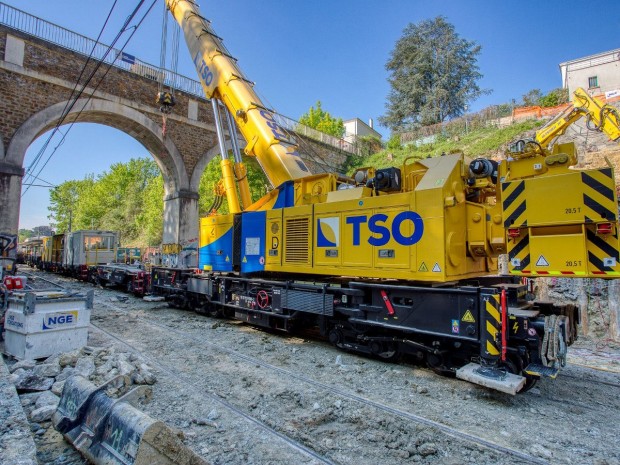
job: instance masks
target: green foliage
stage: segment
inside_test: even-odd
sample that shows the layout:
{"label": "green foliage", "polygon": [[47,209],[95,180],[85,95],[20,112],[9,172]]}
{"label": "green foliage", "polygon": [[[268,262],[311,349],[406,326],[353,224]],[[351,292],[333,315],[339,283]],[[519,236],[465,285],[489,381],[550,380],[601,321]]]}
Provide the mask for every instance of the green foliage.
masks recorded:
{"label": "green foliage", "polygon": [[522,96],[522,106],[532,106],[551,107],[566,103],[569,101],[568,89],[562,88],[555,88],[545,95],[538,89],[532,89]]}
{"label": "green foliage", "polygon": [[538,106],[543,95],[540,89],[532,89],[522,96],[522,106]]}
{"label": "green foliage", "polygon": [[388,98],[386,115],[381,117],[380,121],[394,131],[400,131],[421,125],[431,125],[462,115],[467,103],[488,92],[478,86],[477,82],[482,76],[476,63],[482,48],[474,42],[465,40],[457,34],[453,25],[447,22],[445,17],[439,16],[431,20],[426,20],[416,24],[410,23],[405,29],[402,36],[397,42],[386,65],[386,69],[391,73],[389,80],[391,88]]}
{"label": "green foliage", "polygon": [[357,168],[368,166],[374,166],[378,168],[401,165],[405,159],[410,157],[422,159],[452,152],[461,151],[467,156],[472,158],[497,154],[511,142],[521,137],[527,132],[531,132],[542,124],[542,121],[528,120],[500,129],[489,127],[473,130],[459,138],[441,137],[436,138],[434,142],[417,147],[410,144],[399,149],[392,149],[388,148],[370,157],[355,159],[348,167],[348,173],[352,173]]}
{"label": "green foliage", "polygon": [[49,218],[53,229],[58,233],[63,233],[73,229],[80,229],[82,224],[88,221],[88,208],[87,204],[93,195],[93,190],[95,182],[93,176],[89,175],[84,180],[75,180],[67,181],[50,190],[50,205],[48,209],[50,212]]}
{"label": "green foliage", "polygon": [[387,149],[392,150],[398,150],[402,148],[401,139],[400,135],[398,134],[392,134],[386,145]]}
{"label": "green foliage", "polygon": [[357,137],[357,143],[359,148],[359,152],[361,156],[368,156],[378,152],[383,149],[383,145],[381,139],[375,136],[367,135],[368,136]]}
{"label": "green foliage", "polygon": [[338,118],[332,117],[330,113],[322,109],[320,101],[317,101],[316,107],[311,107],[308,112],[300,117],[299,122],[311,128],[313,128],[326,134],[332,135],[339,138],[343,138],[345,130],[342,118]]}
{"label": "green foliage", "polygon": [[18,243],[22,243],[27,239],[31,237],[33,237],[34,233],[32,230],[24,229],[19,229],[18,234]]}
{"label": "green foliage", "polygon": [[[208,215],[215,199],[215,187],[221,178],[220,159],[219,157],[210,161],[201,177],[199,188],[199,212],[200,216],[204,216]],[[267,188],[269,184],[260,166],[254,157],[249,157],[243,156],[243,161],[246,167],[248,182],[252,199],[256,201],[267,193]],[[218,209],[218,213],[223,214],[229,213],[229,206],[224,195],[222,206]]]}
{"label": "green foliage", "polygon": [[568,89],[564,88],[557,88],[552,90],[546,95],[539,99],[539,105],[543,107],[551,107],[566,103],[569,101]]}
{"label": "green foliage", "polygon": [[116,163],[107,171],[95,178],[91,175],[82,180],[67,181],[51,190],[49,212],[58,233],[67,232],[71,225],[71,230],[86,229],[106,229],[120,231],[122,244],[141,245],[149,245],[161,242],[163,206],[163,183],[158,167],[154,161],[149,159],[132,159],[126,163]]}

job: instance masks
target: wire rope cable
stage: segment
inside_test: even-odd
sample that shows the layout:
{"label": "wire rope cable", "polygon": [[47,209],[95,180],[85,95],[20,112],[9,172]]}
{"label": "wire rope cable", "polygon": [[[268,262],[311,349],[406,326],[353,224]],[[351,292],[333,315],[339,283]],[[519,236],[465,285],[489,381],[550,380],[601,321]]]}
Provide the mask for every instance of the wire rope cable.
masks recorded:
{"label": "wire rope cable", "polygon": [[[65,114],[61,116],[57,125],[56,129],[62,125],[67,116],[71,111],[84,91],[99,69],[105,61],[106,56],[113,50],[114,45],[122,36],[128,30],[133,29],[131,33],[117,54],[117,56],[121,54],[140,26],[151,11],[157,0],[153,0],[147,11],[135,26],[128,27],[131,22],[143,5],[146,0],[140,0],[140,2],[126,20],[113,42],[108,48],[102,58],[98,60],[97,65],[71,103]],[[67,135],[96,91],[107,75],[107,74],[112,67],[114,62],[110,62],[103,76],[99,80],[81,108],[77,113],[61,140],[54,150],[49,156],[37,173],[38,177],[47,165],[56,151],[63,143]],[[28,185],[22,194],[22,198],[30,187]]]}
{"label": "wire rope cable", "polygon": [[[115,0],[98,35],[96,40],[84,65],[81,70],[80,75],[79,75],[68,99],[60,115],[64,115],[71,100],[86,70],[88,65],[92,59],[94,53],[103,33],[116,6],[118,0]],[[41,158],[59,127],[57,124],[52,133],[48,138],[29,166],[26,171],[26,176],[23,182],[28,182],[31,175],[30,172],[35,170]]]}

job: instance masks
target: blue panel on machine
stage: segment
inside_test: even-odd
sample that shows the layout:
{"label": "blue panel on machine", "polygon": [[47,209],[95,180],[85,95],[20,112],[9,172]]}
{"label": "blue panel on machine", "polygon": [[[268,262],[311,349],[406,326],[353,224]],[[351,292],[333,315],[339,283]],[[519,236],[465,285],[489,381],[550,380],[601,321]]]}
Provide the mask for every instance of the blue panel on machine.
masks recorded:
{"label": "blue panel on machine", "polygon": [[250,273],[264,270],[265,258],[266,215],[266,211],[259,211],[257,212],[247,212],[242,214],[241,255],[241,273]]}
{"label": "blue panel on machine", "polygon": [[231,227],[227,232],[215,241],[207,245],[200,247],[199,252],[199,267],[201,270],[226,271],[233,271],[233,228]]}
{"label": "blue panel on machine", "polygon": [[274,209],[281,208],[290,207],[294,206],[294,181],[287,181],[278,186],[278,196],[276,201],[273,207]]}

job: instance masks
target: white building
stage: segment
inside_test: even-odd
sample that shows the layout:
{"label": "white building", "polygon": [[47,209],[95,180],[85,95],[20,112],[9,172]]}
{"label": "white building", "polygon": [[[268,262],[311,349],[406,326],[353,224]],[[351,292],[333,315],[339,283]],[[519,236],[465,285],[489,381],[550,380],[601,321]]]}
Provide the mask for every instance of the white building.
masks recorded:
{"label": "white building", "polygon": [[564,62],[559,65],[562,78],[563,87],[568,89],[569,94],[572,100],[572,93],[576,88],[581,87],[585,89],[592,95],[605,94],[608,98],[620,94],[620,49],[615,49],[610,51],[604,52],[589,56]]}
{"label": "white building", "polygon": [[346,120],[343,122],[345,129],[345,134],[344,139],[348,142],[354,143],[356,137],[373,136],[381,139],[381,134],[373,129],[373,123],[372,119],[368,121],[371,124],[367,124],[358,118]]}

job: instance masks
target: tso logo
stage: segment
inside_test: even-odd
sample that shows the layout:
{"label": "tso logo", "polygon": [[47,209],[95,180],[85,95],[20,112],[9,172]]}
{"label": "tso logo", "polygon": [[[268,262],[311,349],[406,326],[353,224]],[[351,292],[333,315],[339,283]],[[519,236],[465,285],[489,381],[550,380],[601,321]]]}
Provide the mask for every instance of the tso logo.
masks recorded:
{"label": "tso logo", "polygon": [[209,86],[213,82],[214,76],[213,72],[211,71],[209,67],[201,56],[199,52],[195,54],[194,63],[197,69],[199,75],[202,79],[206,86]]}
{"label": "tso logo", "polygon": [[62,328],[76,325],[78,318],[78,311],[68,311],[66,312],[59,312],[51,314],[44,315],[42,330],[48,330]]}
{"label": "tso logo", "polygon": [[[370,245],[380,247],[388,244],[391,238],[400,245],[409,246],[415,244],[421,240],[424,230],[424,224],[422,218],[418,213],[411,211],[404,211],[397,214],[389,225],[389,219],[388,215],[379,213],[369,217],[365,215],[346,217],[346,223],[352,225],[352,241],[354,246],[360,245],[362,226],[364,223],[372,235],[366,239]],[[411,234],[402,233],[402,225],[409,222],[413,223],[413,230]]]}

